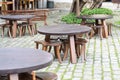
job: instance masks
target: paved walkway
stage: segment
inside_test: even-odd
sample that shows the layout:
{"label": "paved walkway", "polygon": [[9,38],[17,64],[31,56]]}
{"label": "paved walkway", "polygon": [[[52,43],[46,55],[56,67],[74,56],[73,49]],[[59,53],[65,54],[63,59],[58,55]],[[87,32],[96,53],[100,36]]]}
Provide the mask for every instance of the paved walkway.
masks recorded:
{"label": "paved walkway", "polygon": [[[118,27],[114,27],[113,25],[112,30],[112,35],[114,36],[109,36],[108,39],[106,39],[100,40],[100,38],[96,36],[89,40],[86,47],[88,49],[86,50],[87,56],[87,60],[85,63],[81,63],[81,58],[78,59],[78,63],[76,64],[71,64],[69,58],[69,57],[64,61],[60,65],[57,60],[58,59],[55,59],[52,65],[48,67],[41,70],[35,71],[38,72],[44,71],[48,72],[48,71],[56,73],[58,76],[58,80],[120,80],[120,44],[120,28]],[[6,37],[8,36],[6,34],[4,38],[1,38],[0,36],[0,48],[9,47],[16,47],[31,48],[35,48],[34,40],[40,40],[44,39],[44,36],[39,34],[38,34],[34,36],[25,35],[27,36],[18,37],[13,39],[13,38]],[[47,22],[48,20],[48,25],[50,25],[57,24],[53,22],[62,15],[64,15],[64,13],[53,13],[54,15],[49,16]],[[108,22],[112,22],[116,20],[120,20],[120,17],[117,15],[120,15],[120,12],[115,13],[115,14],[113,19],[108,21]],[[43,26],[43,22],[38,22],[37,27]],[[51,53],[53,53],[52,51]]]}

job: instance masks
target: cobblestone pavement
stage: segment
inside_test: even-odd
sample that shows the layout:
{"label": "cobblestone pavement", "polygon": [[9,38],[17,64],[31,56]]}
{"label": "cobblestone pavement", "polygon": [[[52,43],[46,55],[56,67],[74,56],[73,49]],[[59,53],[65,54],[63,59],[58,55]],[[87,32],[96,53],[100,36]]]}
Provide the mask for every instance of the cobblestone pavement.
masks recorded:
{"label": "cobblestone pavement", "polygon": [[[84,63],[81,62],[81,58],[78,59],[78,63],[76,64],[71,64],[69,58],[69,57],[60,64],[58,63],[57,59],[54,60],[52,65],[46,68],[42,69],[36,71],[37,73],[43,71],[49,72],[53,72],[57,74],[58,76],[58,80],[120,80],[120,44],[120,28],[118,27],[112,26],[112,36],[109,36],[108,39],[99,40],[101,39],[97,36],[96,36],[89,40],[86,47],[87,61]],[[26,36],[19,37],[12,39],[14,38],[9,38],[6,34],[4,38],[1,38],[0,36],[0,48],[9,47],[16,47],[31,48],[35,48],[34,40],[40,40],[44,39],[44,35],[36,34],[38,35],[30,36],[26,34]],[[58,19],[62,15],[64,15],[64,12],[63,14],[59,12],[60,13],[56,12],[58,13],[51,13],[54,14],[49,16],[47,22],[48,20],[48,25],[50,25],[57,24],[53,22]],[[108,22],[112,22],[118,20],[120,20],[120,17],[117,15],[120,15],[120,13],[118,10],[117,14],[114,10],[115,13],[114,18],[110,20],[108,20]],[[37,27],[43,26],[43,22],[38,22]],[[52,51],[51,53],[53,53]]]}

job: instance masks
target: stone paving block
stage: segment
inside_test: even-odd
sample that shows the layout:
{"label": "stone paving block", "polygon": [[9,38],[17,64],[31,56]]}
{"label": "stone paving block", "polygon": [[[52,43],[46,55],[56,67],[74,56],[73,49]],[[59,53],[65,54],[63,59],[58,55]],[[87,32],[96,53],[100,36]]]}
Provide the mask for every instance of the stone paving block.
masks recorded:
{"label": "stone paving block", "polygon": [[80,80],[82,78],[75,78],[77,77],[74,78],[73,76],[72,80]]}
{"label": "stone paving block", "polygon": [[74,72],[73,77],[75,77],[79,78],[83,76],[83,73],[81,72]]}

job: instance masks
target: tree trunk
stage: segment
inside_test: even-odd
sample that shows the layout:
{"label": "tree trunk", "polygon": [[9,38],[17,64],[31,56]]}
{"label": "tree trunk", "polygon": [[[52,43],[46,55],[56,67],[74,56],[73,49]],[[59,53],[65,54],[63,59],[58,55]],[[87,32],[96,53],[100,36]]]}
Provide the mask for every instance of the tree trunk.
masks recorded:
{"label": "tree trunk", "polygon": [[91,6],[89,8],[91,9],[96,8],[100,8],[102,4],[102,2],[105,0],[73,0],[72,6],[71,7],[71,11],[70,12],[74,13],[78,16],[79,16],[81,11],[85,5],[85,4],[89,2],[93,2]]}

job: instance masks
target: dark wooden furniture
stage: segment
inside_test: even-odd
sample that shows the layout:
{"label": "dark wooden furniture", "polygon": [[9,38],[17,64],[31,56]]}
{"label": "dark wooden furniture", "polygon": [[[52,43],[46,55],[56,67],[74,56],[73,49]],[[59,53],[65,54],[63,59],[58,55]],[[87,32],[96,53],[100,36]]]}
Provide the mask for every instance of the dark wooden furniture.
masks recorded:
{"label": "dark wooden furniture", "polygon": [[11,10],[9,8],[10,6],[8,5],[13,5],[13,2],[11,1],[4,1],[0,2],[1,6],[2,4],[1,10]]}
{"label": "dark wooden furniture", "polygon": [[23,73],[29,72],[28,73],[33,71],[39,69],[46,67],[52,64],[53,58],[54,57],[50,54],[41,50],[32,49],[28,48],[0,48],[0,64],[3,66],[0,66],[0,75],[8,75],[10,80],[19,80],[18,78],[18,74]]}
{"label": "dark wooden furniture", "polygon": [[108,36],[108,31],[109,33],[108,28],[106,24],[105,20],[108,19],[112,18],[112,15],[107,15],[101,14],[98,14],[94,15],[86,15],[78,17],[79,19],[80,17],[82,19],[82,23],[80,23],[84,25],[87,18],[88,19],[92,19],[96,20],[96,24],[95,22],[96,26],[100,24],[101,24],[103,28],[102,29],[102,36],[105,38],[109,37]]}
{"label": "dark wooden furniture", "polygon": [[[17,27],[17,21],[20,20],[25,20],[30,24],[31,23],[31,19],[35,16],[33,15],[3,15],[5,16],[1,16],[1,19],[9,20],[9,24],[13,24],[12,30],[13,34],[12,37],[15,38],[16,37]],[[31,34],[32,34],[32,33],[31,32]]]}
{"label": "dark wooden furniture", "polygon": [[80,25],[73,25],[65,24],[61,24],[59,25],[55,25],[40,27],[38,30],[38,31],[41,35],[42,34],[46,35],[45,40],[45,41],[50,42],[50,35],[68,35],[69,36],[70,48],[71,54],[70,52],[71,57],[70,55],[71,59],[72,64],[73,63],[77,63],[76,53],[75,46],[75,36],[79,34],[82,34],[90,32],[91,28],[86,26]]}
{"label": "dark wooden furniture", "polygon": [[32,17],[32,21],[44,21],[44,24],[47,25],[47,21],[46,21],[48,13],[49,10],[47,9],[36,9],[34,10],[6,10],[8,11],[4,10],[0,12],[8,14],[15,14],[13,15],[18,14],[16,15],[21,14],[27,14],[31,15],[31,14],[36,16],[33,18]]}
{"label": "dark wooden furniture", "polygon": [[112,3],[117,3],[118,4],[117,8],[119,8],[120,0],[112,0]]}
{"label": "dark wooden furniture", "polygon": [[[52,40],[50,42],[42,41],[35,41],[36,45],[36,49],[38,49],[40,43],[42,46],[42,50],[47,51],[47,49],[49,53],[50,51],[52,46],[53,47],[54,47],[55,54],[57,57],[59,61],[59,63],[63,63],[62,62],[60,54],[60,50],[62,43],[60,41]],[[48,49],[49,46],[49,51]]]}
{"label": "dark wooden furniture", "polygon": [[36,76],[41,78],[43,80],[57,80],[57,75],[51,72],[39,72],[41,73],[36,73]]}
{"label": "dark wooden furniture", "polygon": [[6,31],[8,32],[8,36],[11,37],[12,37],[12,35],[11,31],[12,25],[6,23],[2,23],[1,22],[0,27],[2,31],[1,30],[2,34],[2,37],[4,37],[4,36],[5,29],[9,29]]}
{"label": "dark wooden furniture", "polygon": [[[87,40],[83,38],[79,37],[77,37],[75,41],[76,49],[77,57],[80,57],[81,55],[82,62],[85,62],[86,60],[86,52],[85,54],[86,50],[86,46]],[[68,54],[68,51],[70,46],[68,40],[64,40],[63,43],[65,49],[64,53],[63,60],[65,60]]]}
{"label": "dark wooden furniture", "polygon": [[120,0],[112,0],[113,3],[120,3]]}

